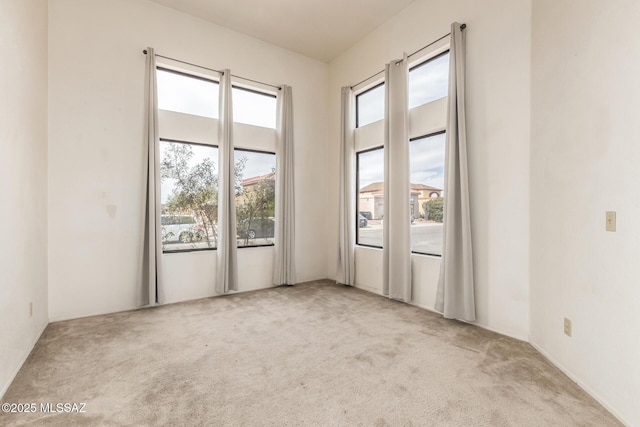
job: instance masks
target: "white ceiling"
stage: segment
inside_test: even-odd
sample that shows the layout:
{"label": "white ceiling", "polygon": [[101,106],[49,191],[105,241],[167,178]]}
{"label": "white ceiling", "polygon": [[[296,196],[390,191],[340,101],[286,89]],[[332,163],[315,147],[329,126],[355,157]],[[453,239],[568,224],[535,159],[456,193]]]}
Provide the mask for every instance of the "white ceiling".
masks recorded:
{"label": "white ceiling", "polygon": [[152,1],[265,41],[322,61],[328,62],[350,47],[370,32],[413,2],[415,0],[152,0]]}

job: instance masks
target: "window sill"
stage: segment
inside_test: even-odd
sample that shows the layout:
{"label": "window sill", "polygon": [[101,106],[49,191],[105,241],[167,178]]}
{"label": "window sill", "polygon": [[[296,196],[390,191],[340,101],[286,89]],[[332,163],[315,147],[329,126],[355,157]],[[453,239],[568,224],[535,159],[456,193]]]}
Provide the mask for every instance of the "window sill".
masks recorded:
{"label": "window sill", "polygon": [[237,249],[256,248],[265,247],[273,247],[276,245],[272,243],[271,244],[253,245],[241,246],[237,246]]}
{"label": "window sill", "polygon": [[357,244],[354,246],[358,247],[370,249],[374,249],[381,250],[384,248],[380,246],[367,245],[363,244]]}
{"label": "window sill", "polygon": [[431,258],[440,259],[442,258],[442,255],[433,254],[418,252],[411,251],[411,255],[417,255],[423,257],[427,257]]}
{"label": "window sill", "polygon": [[193,252],[214,251],[218,249],[216,248],[192,248],[188,249],[184,249],[168,250],[164,250],[162,251],[163,255],[165,254],[182,253]]}
{"label": "window sill", "polygon": [[[425,253],[419,252],[411,251],[411,255],[417,255],[423,257],[428,257],[437,259],[441,259],[442,257],[441,255]],[[362,248],[378,250],[383,250],[383,248],[384,247],[361,244],[354,245],[358,248]]]}

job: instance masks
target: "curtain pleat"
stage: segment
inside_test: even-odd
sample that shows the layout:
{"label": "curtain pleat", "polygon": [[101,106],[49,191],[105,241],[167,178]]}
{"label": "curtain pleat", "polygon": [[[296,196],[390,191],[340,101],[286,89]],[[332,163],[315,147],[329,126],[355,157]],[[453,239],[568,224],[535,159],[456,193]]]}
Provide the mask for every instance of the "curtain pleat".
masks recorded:
{"label": "curtain pleat", "polygon": [[143,246],[143,270],[139,306],[153,305],[164,300],[164,294],[159,273],[162,251],[160,243],[161,239],[160,207],[159,156],[158,110],[157,99],[156,62],[154,48],[147,48],[146,63],[145,107],[146,113],[146,124],[144,141],[146,149],[144,182],[146,186],[146,195]]}
{"label": "curtain pleat", "polygon": [[465,111],[465,36],[459,23],[453,23],[451,33],[447,128],[446,139],[444,199],[443,252],[435,308],[444,314],[444,318],[454,318],[473,322],[476,318],[475,308],[469,192],[467,161],[466,122]]}
{"label": "curtain pleat", "polygon": [[338,283],[355,286],[355,220],[356,213],[355,204],[355,121],[354,96],[351,87],[343,87],[341,91],[341,118],[340,141],[340,158],[339,197],[338,240],[338,253],[336,279]]}
{"label": "curtain pleat", "polygon": [[218,149],[219,157],[218,161],[219,173],[218,193],[217,266],[216,292],[223,295],[231,290],[237,290],[237,247],[236,224],[235,183],[233,132],[233,118],[231,72],[227,68],[221,75],[219,87],[219,145]]}
{"label": "curtain pleat", "polygon": [[411,253],[410,230],[409,146],[408,129],[408,63],[406,55],[404,59],[387,64],[385,71],[385,111],[384,126],[385,130],[384,149],[385,170],[384,191],[383,245],[383,293],[393,299],[407,302],[411,302]]}
{"label": "curtain pleat", "polygon": [[276,171],[276,189],[275,196],[276,200],[275,213],[276,217],[275,226],[275,252],[273,282],[275,286],[296,284],[295,249],[295,209],[294,186],[295,182],[294,171],[294,151],[292,91],[291,87],[284,85],[279,92],[277,103],[277,128]]}

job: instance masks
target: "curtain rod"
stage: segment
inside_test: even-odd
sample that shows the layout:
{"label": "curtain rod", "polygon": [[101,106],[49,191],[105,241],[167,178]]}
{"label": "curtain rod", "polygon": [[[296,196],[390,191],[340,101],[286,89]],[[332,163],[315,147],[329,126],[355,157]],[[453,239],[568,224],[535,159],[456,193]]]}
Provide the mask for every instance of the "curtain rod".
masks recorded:
{"label": "curtain rod", "polygon": [[[419,49],[408,55],[408,58],[427,48],[433,45],[447,37],[451,35],[451,31],[436,40],[424,46]],[[350,86],[351,89],[382,73],[386,70],[381,70],[357,83]],[[461,24],[460,28],[463,30],[466,28],[466,24]]]}
{"label": "curtain rod", "polygon": [[[218,70],[202,66],[173,58],[157,54],[155,56],[178,62],[184,64],[215,72],[223,74],[223,71]],[[244,77],[231,74],[231,76],[242,79],[248,81],[272,87],[278,90],[282,90],[280,86],[273,85]],[[143,54],[147,55],[147,49],[143,49]]]}

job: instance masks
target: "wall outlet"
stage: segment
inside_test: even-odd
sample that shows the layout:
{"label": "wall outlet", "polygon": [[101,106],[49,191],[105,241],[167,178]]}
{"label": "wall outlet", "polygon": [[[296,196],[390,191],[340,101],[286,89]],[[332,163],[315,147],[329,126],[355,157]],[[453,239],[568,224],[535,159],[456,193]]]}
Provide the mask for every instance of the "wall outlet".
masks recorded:
{"label": "wall outlet", "polygon": [[566,318],[564,318],[564,334],[570,337],[572,336],[572,323],[570,319]]}
{"label": "wall outlet", "polygon": [[607,211],[606,214],[606,231],[615,232],[616,230],[616,212],[614,211]]}
{"label": "wall outlet", "polygon": [[29,304],[29,317],[31,318],[33,314],[33,304],[31,301]]}

